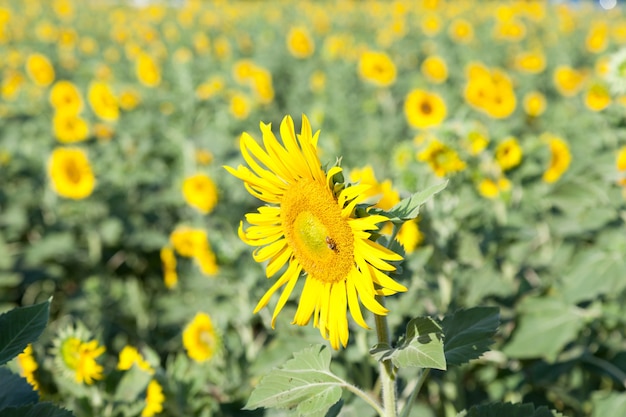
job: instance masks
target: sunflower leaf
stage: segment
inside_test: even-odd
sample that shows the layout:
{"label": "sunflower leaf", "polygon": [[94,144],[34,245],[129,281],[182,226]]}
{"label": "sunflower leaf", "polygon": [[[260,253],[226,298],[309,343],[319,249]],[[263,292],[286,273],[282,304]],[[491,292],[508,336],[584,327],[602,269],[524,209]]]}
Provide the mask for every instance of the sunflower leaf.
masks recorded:
{"label": "sunflower leaf", "polygon": [[347,383],[333,374],[330,370],[331,355],[328,349],[321,345],[315,345],[295,353],[293,358],[286,362],[281,368],[273,370],[261,379],[258,386],[254,389],[244,409],[250,410],[261,407],[270,408],[289,409],[293,410],[300,416],[325,416],[331,406],[339,401],[342,393],[342,389]]}
{"label": "sunflower leaf", "polygon": [[36,341],[43,331],[48,321],[50,304],[50,300],[35,305],[24,307],[17,307],[0,316],[0,365],[4,364],[22,352],[26,348],[28,344]]}
{"label": "sunflower leaf", "polygon": [[551,417],[562,416],[558,412],[549,410],[547,407],[543,406],[536,408],[534,404],[530,403],[518,404],[506,403],[491,403],[477,406],[472,406],[466,414],[462,414],[468,417],[497,417],[505,415],[511,417]]}
{"label": "sunflower leaf", "polygon": [[75,417],[70,411],[61,408],[49,402],[42,402],[40,403],[27,405],[16,407],[11,407],[3,408],[0,413],[4,417]]}
{"label": "sunflower leaf", "polygon": [[440,322],[445,336],[444,350],[447,363],[454,365],[461,365],[479,357],[485,352],[489,350],[489,346],[494,342],[493,337],[499,325],[499,309],[496,307],[475,307],[456,311],[453,315],[447,316]]}
{"label": "sunflower leaf", "polygon": [[391,222],[399,223],[416,218],[419,214],[420,207],[432,197],[447,187],[448,181],[445,182],[431,186],[408,197],[402,200],[393,207],[387,211],[377,208],[371,208],[369,211],[370,214],[380,214],[388,217]]}
{"label": "sunflower leaf", "polygon": [[397,348],[392,348],[388,345],[384,344],[378,344],[369,352],[378,360],[391,360],[394,365],[399,368],[411,367],[430,368],[446,370],[446,361],[444,353],[443,334],[441,328],[432,318],[426,317],[417,317],[408,323],[405,337]]}

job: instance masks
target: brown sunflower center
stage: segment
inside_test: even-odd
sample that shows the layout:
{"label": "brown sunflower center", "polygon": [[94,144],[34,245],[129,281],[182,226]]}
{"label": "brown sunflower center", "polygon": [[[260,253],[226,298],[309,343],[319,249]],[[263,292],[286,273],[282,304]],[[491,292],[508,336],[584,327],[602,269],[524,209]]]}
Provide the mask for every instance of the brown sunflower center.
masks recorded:
{"label": "brown sunflower center", "polygon": [[340,208],[330,190],[323,184],[307,179],[294,183],[285,193],[281,206],[281,216],[285,237],[297,260],[311,277],[320,281],[334,283],[345,279],[350,271],[354,266],[354,236],[351,228],[346,219],[342,217]]}

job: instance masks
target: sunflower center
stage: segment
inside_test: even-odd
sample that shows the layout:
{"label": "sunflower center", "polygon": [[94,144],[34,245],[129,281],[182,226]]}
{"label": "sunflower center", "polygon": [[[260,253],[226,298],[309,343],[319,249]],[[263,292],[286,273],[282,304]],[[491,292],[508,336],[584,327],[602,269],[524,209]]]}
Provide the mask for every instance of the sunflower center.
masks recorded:
{"label": "sunflower center", "polygon": [[311,278],[326,282],[334,283],[345,279],[354,266],[354,237],[351,228],[346,219],[342,217],[340,208],[333,195],[326,185],[312,180],[303,179],[293,184],[285,193],[281,208],[281,214],[285,238],[293,252],[295,258]]}

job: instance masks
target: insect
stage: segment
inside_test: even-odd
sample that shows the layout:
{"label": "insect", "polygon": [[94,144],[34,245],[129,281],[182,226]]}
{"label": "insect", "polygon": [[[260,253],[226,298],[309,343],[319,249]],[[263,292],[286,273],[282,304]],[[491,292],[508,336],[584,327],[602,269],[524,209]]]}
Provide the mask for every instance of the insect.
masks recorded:
{"label": "insect", "polygon": [[325,241],[329,249],[333,250],[334,252],[338,253],[339,251],[337,247],[336,242],[330,237],[328,235],[325,239]]}

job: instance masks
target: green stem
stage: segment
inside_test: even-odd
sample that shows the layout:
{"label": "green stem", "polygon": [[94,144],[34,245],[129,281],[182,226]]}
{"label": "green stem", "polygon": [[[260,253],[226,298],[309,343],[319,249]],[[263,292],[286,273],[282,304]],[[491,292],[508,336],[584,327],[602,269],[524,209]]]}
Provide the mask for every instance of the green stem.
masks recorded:
{"label": "green stem", "polygon": [[[379,367],[382,392],[382,396],[384,411],[386,417],[397,417],[397,399],[396,376],[396,371],[390,359],[381,361]],[[386,316],[375,315],[375,327],[379,344],[391,345],[389,328]],[[394,224],[392,234],[386,246],[389,248],[394,240],[399,230],[400,225]],[[382,296],[376,296],[377,301],[384,306],[384,301]]]}
{"label": "green stem", "polygon": [[417,395],[420,391],[422,387],[430,372],[430,368],[425,368],[427,369],[423,369],[416,384],[403,409],[400,417],[406,417],[408,416],[414,400]]}
{"label": "green stem", "polygon": [[386,417],[385,411],[376,400],[369,395],[352,384],[347,383],[343,386],[348,390],[352,392],[356,395],[362,399],[372,407],[377,412],[380,417]]}

